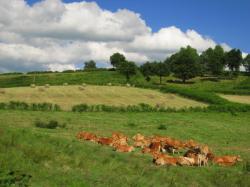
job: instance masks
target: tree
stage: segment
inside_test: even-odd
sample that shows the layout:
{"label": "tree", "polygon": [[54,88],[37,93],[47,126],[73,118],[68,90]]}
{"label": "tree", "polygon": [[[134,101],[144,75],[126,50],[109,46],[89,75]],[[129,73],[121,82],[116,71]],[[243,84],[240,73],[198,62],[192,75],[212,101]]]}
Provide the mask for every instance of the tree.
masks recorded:
{"label": "tree", "polygon": [[223,49],[221,46],[217,45],[214,49],[210,48],[205,51],[201,54],[200,59],[201,69],[203,73],[207,73],[216,76],[220,75],[223,71],[225,66],[225,54]]}
{"label": "tree", "polygon": [[154,71],[152,63],[148,62],[144,63],[144,64],[140,66],[140,70],[143,75],[147,81],[150,81],[150,76],[154,75]]}
{"label": "tree", "polygon": [[235,75],[237,75],[239,72],[240,65],[242,64],[242,52],[238,49],[234,49],[230,50],[230,51],[226,53],[226,63],[230,71]]}
{"label": "tree", "polygon": [[137,68],[137,67],[134,62],[128,61],[124,61],[120,62],[120,63],[118,67],[118,71],[122,74],[126,76],[126,80],[129,81],[131,76],[136,74]]}
{"label": "tree", "polygon": [[185,47],[187,48],[181,48],[181,50],[177,53],[171,56],[169,60],[171,65],[171,70],[174,74],[175,77],[182,79],[183,83],[187,82],[185,81],[187,80],[193,78],[199,74],[200,72],[200,68],[198,63],[199,57],[199,56],[197,53],[196,49],[193,48],[189,46]]}
{"label": "tree", "polygon": [[250,54],[248,54],[244,59],[243,63],[245,68],[246,72],[250,73]]}
{"label": "tree", "polygon": [[153,74],[159,76],[160,80],[160,85],[162,82],[162,77],[164,76],[168,76],[170,74],[170,70],[168,65],[167,62],[154,62],[152,63],[153,65],[153,69],[152,67],[153,71]]}
{"label": "tree", "polygon": [[113,67],[118,68],[118,66],[119,66],[121,62],[125,62],[126,60],[125,56],[119,53],[115,53],[110,57],[110,61]]}
{"label": "tree", "polygon": [[96,69],[96,65],[95,61],[91,60],[84,63],[85,64],[84,68],[85,70],[90,69]]}

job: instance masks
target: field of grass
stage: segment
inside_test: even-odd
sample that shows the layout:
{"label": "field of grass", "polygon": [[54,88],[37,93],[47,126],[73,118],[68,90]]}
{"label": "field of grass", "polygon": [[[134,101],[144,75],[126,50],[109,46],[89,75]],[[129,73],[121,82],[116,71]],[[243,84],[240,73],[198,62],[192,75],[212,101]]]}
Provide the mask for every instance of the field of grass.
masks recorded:
{"label": "field of grass", "polygon": [[[249,140],[250,128],[249,113],[238,113],[233,115],[228,113],[195,113],[191,112],[187,113],[90,113],[52,112],[42,112],[0,111],[0,181],[2,184],[15,175],[24,175],[31,176],[30,180],[24,180],[21,182],[30,184],[32,186],[249,186],[250,182],[249,171],[249,163],[247,166],[245,161],[250,161],[250,138]],[[137,150],[132,153],[116,153],[111,148],[98,145],[88,142],[81,142],[75,139],[75,134],[82,130],[94,132],[101,136],[109,136],[114,131],[119,131],[125,133],[130,137],[139,132],[146,135],[151,135],[155,134],[171,136],[182,140],[193,139],[201,143],[208,144],[216,155],[228,154],[231,155],[241,155],[244,161],[232,167],[220,167],[216,165],[212,165],[200,168],[196,167],[159,167],[154,165],[150,156],[143,155]],[[66,128],[50,129],[43,129],[35,127],[34,124],[38,119],[44,121],[57,120],[61,123],[66,123]],[[166,129],[160,130],[158,125],[164,125]]]}
{"label": "field of grass", "polygon": [[240,103],[246,104],[250,104],[250,96],[242,95],[230,95],[220,94],[220,97],[222,97],[230,101]]}
{"label": "field of grass", "polygon": [[48,88],[40,87],[32,88],[28,87],[8,88],[2,89],[2,92],[0,92],[0,102],[17,101],[21,101],[29,103],[38,103],[45,102],[57,104],[64,110],[71,110],[72,106],[83,103],[91,105],[98,104],[103,104],[108,105],[119,106],[136,105],[140,103],[145,103],[154,106],[157,104],[163,107],[181,108],[184,107],[194,107],[199,106],[203,107],[207,106],[206,104],[192,100],[181,97],[174,94],[166,93],[166,94],[155,90],[136,88],[132,87],[112,86],[89,86],[79,88],[79,86],[52,86]]}
{"label": "field of grass", "polygon": [[[94,71],[90,72],[84,72],[66,73],[62,73],[34,74],[12,75],[1,75],[0,78],[0,88],[13,87],[17,87],[30,86],[31,84],[42,85],[48,84],[53,85],[62,85],[65,83],[67,83],[71,85],[78,85],[84,83],[90,84],[101,85],[109,83],[118,84],[125,84],[126,80],[125,76],[122,75],[117,72],[113,71]],[[140,83],[145,82],[143,76],[139,73],[131,78],[131,82],[136,83]]]}

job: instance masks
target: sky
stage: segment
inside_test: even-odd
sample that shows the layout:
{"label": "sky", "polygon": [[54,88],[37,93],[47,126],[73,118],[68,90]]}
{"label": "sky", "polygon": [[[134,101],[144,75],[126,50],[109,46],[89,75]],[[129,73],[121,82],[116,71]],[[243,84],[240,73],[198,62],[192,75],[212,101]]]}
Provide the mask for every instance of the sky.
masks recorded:
{"label": "sky", "polygon": [[110,67],[109,58],[114,52],[120,52],[124,54],[128,60],[134,60],[138,65],[150,60],[163,60],[183,47],[190,45],[201,52],[218,44],[222,45],[226,51],[232,48],[240,48],[245,54],[250,52],[250,39],[249,35],[250,31],[250,0],[177,0],[173,1],[169,0],[100,0],[93,1],[87,0],[46,0],[42,1],[38,0],[0,0],[0,72],[19,71],[46,70],[56,70],[61,71],[67,69],[75,69],[81,67],[85,61],[94,59],[99,67]]}

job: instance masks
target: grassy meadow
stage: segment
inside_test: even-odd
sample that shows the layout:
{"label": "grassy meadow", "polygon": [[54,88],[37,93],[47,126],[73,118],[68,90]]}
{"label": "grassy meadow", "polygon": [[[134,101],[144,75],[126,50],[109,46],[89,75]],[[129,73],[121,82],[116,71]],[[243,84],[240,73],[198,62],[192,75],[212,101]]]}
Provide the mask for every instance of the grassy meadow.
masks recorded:
{"label": "grassy meadow", "polygon": [[48,88],[40,87],[33,88],[29,87],[5,88],[0,93],[0,102],[19,101],[30,103],[38,103],[45,102],[50,103],[57,104],[64,110],[71,110],[72,106],[84,103],[84,104],[93,105],[102,104],[115,106],[119,106],[136,105],[142,103],[148,104],[152,106],[159,105],[163,107],[181,108],[186,107],[196,107],[198,106],[203,107],[208,106],[204,103],[198,102],[193,100],[181,97],[175,94],[167,93],[162,93],[156,90],[136,88],[132,87],[118,86],[97,86],[89,85],[84,87],[76,86],[52,86]]}
{"label": "grassy meadow", "polygon": [[[95,113],[47,112],[0,111],[0,120],[5,122],[0,125],[0,146],[1,182],[11,177],[8,171],[17,171],[23,175],[29,176],[32,178],[21,181],[24,185],[26,183],[32,186],[249,186],[250,138],[249,140],[250,128],[249,113],[238,113],[236,116],[229,113],[192,113],[113,113]],[[220,155],[230,154],[241,155],[244,161],[232,167],[222,167],[215,165],[211,165],[208,167],[170,167],[166,166],[160,167],[153,165],[151,156],[143,155],[137,150],[131,153],[120,153],[114,152],[111,148],[88,142],[83,142],[76,140],[75,136],[77,132],[83,130],[92,131],[101,136],[110,136],[112,131],[119,131],[127,134],[130,138],[135,134],[139,132],[146,135],[152,135],[154,134],[171,136],[182,140],[193,139],[201,143],[209,145],[215,154]],[[66,128],[48,129],[37,128],[34,124],[37,120],[47,121],[52,120],[57,120],[61,123],[66,123]],[[159,125],[164,125],[166,129],[159,129]]]}
{"label": "grassy meadow", "polygon": [[[126,87],[126,78],[114,71],[94,71],[92,72],[59,73],[0,75],[0,102],[17,101],[23,101],[29,103],[40,103],[45,102],[59,104],[64,111],[59,112],[51,111],[14,110],[11,107],[0,111],[0,186],[77,186],[195,186],[241,186],[246,187],[250,186],[250,112],[247,104],[250,94],[250,78],[245,76],[232,79],[220,79],[200,77],[190,80],[187,84],[175,83],[173,77],[163,77],[163,84],[159,86],[159,77],[152,77],[150,82],[146,82],[141,74],[138,74],[131,79],[130,83],[138,87]],[[117,153],[112,148],[98,145],[90,142],[78,141],[75,136],[78,131],[88,131],[93,132],[100,136],[110,136],[113,131],[119,131],[131,137],[137,133],[141,133],[148,136],[155,135],[164,135],[183,140],[193,139],[203,144],[207,144],[216,155],[241,155],[243,161],[231,167],[223,167],[211,164],[207,167],[178,167],[164,166],[160,167],[153,164],[150,156],[141,154],[139,149],[131,153]],[[180,107],[199,106],[218,107],[218,110],[195,111],[189,110],[185,112],[178,111],[172,112],[131,112],[127,111],[119,112],[73,112],[67,111],[74,105],[82,103],[89,104],[101,104],[118,106],[123,105],[135,105],[139,103],[145,103],[153,106],[160,104],[166,107]],[[60,124],[59,128],[52,129],[37,127],[37,122],[47,123],[54,120]],[[31,88],[29,84],[36,84],[36,88]],[[50,88],[45,88],[44,84],[50,84]],[[79,88],[85,82],[87,86]],[[114,86],[106,86],[110,82]],[[62,85],[68,82],[68,86]]]}
{"label": "grassy meadow", "polygon": [[230,101],[240,103],[246,104],[250,104],[250,96],[246,95],[230,95],[220,94],[220,97],[224,98]]}

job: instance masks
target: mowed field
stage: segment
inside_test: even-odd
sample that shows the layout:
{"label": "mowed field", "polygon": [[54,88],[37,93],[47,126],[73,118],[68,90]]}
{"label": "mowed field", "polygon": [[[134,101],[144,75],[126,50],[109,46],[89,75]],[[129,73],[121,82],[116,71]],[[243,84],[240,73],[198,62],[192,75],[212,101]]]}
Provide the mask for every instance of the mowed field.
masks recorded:
{"label": "mowed field", "polygon": [[[250,129],[249,112],[236,114],[211,112],[207,113],[198,112],[174,113],[109,113],[100,112],[90,113],[52,112],[9,111],[0,111],[0,172],[0,181],[5,181],[18,171],[20,174],[31,177],[27,182],[30,186],[249,186],[250,182],[249,172],[250,150],[250,138],[249,140]],[[139,149],[131,153],[117,153],[112,148],[98,145],[90,142],[78,141],[75,136],[78,131],[88,131],[93,132],[100,136],[110,136],[113,131],[118,131],[126,134],[131,138],[134,134],[139,133],[146,135],[164,135],[173,137],[182,140],[193,139],[203,144],[207,144],[216,155],[241,155],[243,161],[232,167],[223,167],[211,164],[207,167],[155,166],[150,156],[141,154]],[[55,120],[66,124],[66,128],[48,129],[44,129],[38,128],[33,124],[38,120],[44,121]],[[166,129],[159,129],[159,125],[164,125]]]}
{"label": "mowed field", "polygon": [[248,95],[230,95],[220,94],[220,96],[230,101],[240,103],[246,104],[250,104],[250,96]]}
{"label": "mowed field", "polygon": [[181,108],[184,107],[195,107],[197,106],[204,107],[208,106],[204,103],[199,102],[189,99],[187,99],[177,95],[169,93],[162,93],[155,90],[136,88],[132,87],[112,86],[97,86],[89,85],[84,87],[78,88],[81,86],[51,86],[48,88],[43,87],[39,87],[33,88],[29,87],[7,88],[1,89],[0,96],[0,102],[17,101],[21,101],[29,103],[37,103],[46,102],[60,105],[63,110],[71,110],[72,106],[79,104],[87,104],[91,105],[100,104],[119,106],[136,105],[140,103],[148,104],[152,106],[159,105],[163,107]]}

